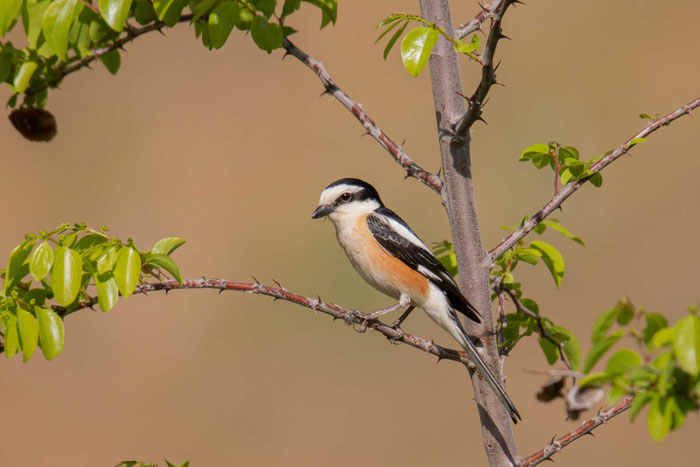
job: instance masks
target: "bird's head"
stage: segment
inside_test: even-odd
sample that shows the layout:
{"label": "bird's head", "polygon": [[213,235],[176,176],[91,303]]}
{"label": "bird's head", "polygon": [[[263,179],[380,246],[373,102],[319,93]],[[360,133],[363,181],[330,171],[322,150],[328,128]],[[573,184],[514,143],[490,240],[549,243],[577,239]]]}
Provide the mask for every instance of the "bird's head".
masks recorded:
{"label": "bird's head", "polygon": [[326,187],[320,195],[319,205],[313,213],[311,218],[316,219],[326,217],[330,218],[333,223],[342,222],[346,220],[352,220],[363,214],[369,214],[383,205],[378,193],[374,187],[368,183],[359,179],[351,178],[345,178],[336,181]]}

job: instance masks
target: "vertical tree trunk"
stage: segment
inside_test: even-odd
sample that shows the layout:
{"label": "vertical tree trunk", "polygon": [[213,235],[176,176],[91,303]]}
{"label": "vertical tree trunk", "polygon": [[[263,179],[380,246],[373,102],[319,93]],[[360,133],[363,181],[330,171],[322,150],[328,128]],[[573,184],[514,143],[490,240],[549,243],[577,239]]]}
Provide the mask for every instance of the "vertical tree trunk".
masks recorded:
{"label": "vertical tree trunk", "polygon": [[[482,244],[476,210],[470,162],[470,138],[453,138],[452,125],[457,123],[466,110],[464,100],[459,94],[462,90],[458,57],[451,44],[441,36],[429,61],[444,179],[443,196],[447,211],[459,269],[459,280],[462,290],[484,317],[484,323],[480,325],[467,320],[467,329],[470,334],[480,336],[485,347],[482,355],[497,377],[502,377],[502,370],[497,351],[488,277],[490,266],[490,259]],[[482,429],[483,443],[491,466],[516,465],[518,458],[510,416],[490,387],[476,371],[471,376],[476,401],[478,405]],[[423,17],[438,24],[451,36],[455,36],[448,0],[419,0]]]}

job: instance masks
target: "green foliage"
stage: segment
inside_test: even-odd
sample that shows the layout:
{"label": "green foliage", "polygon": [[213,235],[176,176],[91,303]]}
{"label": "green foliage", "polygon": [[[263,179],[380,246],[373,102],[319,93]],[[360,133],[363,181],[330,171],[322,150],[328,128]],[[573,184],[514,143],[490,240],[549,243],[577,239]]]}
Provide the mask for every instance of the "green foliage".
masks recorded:
{"label": "green foliage", "polygon": [[283,46],[283,38],[297,32],[286,24],[305,2],[321,10],[321,28],[337,21],[337,0],[287,0],[283,2],[275,0],[99,0],[90,3],[91,7],[81,0],[3,0],[0,4],[0,39],[21,20],[26,38],[26,47],[17,49],[11,41],[0,41],[0,82],[5,82],[12,94],[7,106],[16,107],[19,95],[24,95],[23,107],[42,107],[46,104],[47,90],[58,86],[63,78],[65,69],[84,58],[95,54],[111,74],[116,74],[122,65],[118,47],[140,33],[139,29],[127,25],[137,23],[149,30],[172,27],[181,22],[189,21],[205,46],[211,50],[223,47],[235,28],[247,32],[257,47],[269,53]]}
{"label": "green foliage", "polygon": [[[553,170],[556,184],[566,185],[573,182],[586,181],[597,187],[601,186],[603,181],[601,173],[590,170],[598,161],[611,152],[610,150],[602,156],[590,158],[584,161],[580,160],[579,151],[574,147],[565,147],[556,142],[551,142],[547,144],[535,144],[528,147],[521,153],[519,161],[530,161],[538,170],[548,166]],[[630,141],[630,148],[639,143],[645,141],[644,137]]]}
{"label": "green foliage", "polygon": [[62,351],[64,344],[63,317],[77,309],[96,304],[104,311],[112,310],[120,295],[125,298],[132,294],[140,283],[151,277],[159,278],[167,273],[181,283],[182,279],[178,267],[169,255],[186,241],[175,237],[165,238],[156,243],[150,252],[140,253],[131,240],[125,242],[108,236],[105,228],[98,231],[81,224],[64,224],[51,231],[27,235],[24,241],[14,248],[10,254],[7,266],[2,270],[3,286],[0,295],[0,334],[4,340],[4,351],[8,358],[19,352],[23,353],[24,361],[29,361],[38,346],[49,361]]}
{"label": "green foliage", "polygon": [[[114,467],[158,467],[158,465],[154,463],[147,463],[139,461],[123,461],[118,464]],[[189,467],[190,465],[189,461],[186,461],[182,464],[174,464],[165,459],[166,467]]]}
{"label": "green foliage", "polygon": [[[700,377],[697,370],[700,365],[700,319],[692,312],[679,320],[674,326],[669,327],[667,319],[662,315],[645,311],[642,307],[636,307],[627,299],[622,299],[612,308],[602,313],[595,322],[592,333],[593,346],[587,355],[583,370],[585,375],[578,383],[581,387],[610,385],[609,401],[613,402],[628,394],[635,395],[630,410],[633,421],[645,406],[649,406],[647,423],[650,434],[654,440],[663,439],[669,431],[677,429],[684,423],[686,413],[697,410],[700,402]],[[610,356],[603,371],[591,372],[596,363],[617,343],[625,336],[631,337],[637,344],[638,350],[627,348],[619,349]],[[611,332],[614,325],[620,326],[618,330]]]}
{"label": "green foliage", "polygon": [[452,37],[435,23],[426,20],[420,16],[400,13],[394,13],[380,22],[376,27],[385,28],[374,43],[376,43],[400,24],[402,25],[393,33],[384,50],[383,55],[385,60],[399,38],[411,22],[417,22],[423,24],[410,30],[403,39],[401,45],[401,54],[403,65],[412,76],[417,77],[422,71],[427,63],[440,35],[453,44],[454,49],[474,60],[479,61],[478,57],[473,53],[481,47],[479,36],[474,34],[469,43],[457,38]]}

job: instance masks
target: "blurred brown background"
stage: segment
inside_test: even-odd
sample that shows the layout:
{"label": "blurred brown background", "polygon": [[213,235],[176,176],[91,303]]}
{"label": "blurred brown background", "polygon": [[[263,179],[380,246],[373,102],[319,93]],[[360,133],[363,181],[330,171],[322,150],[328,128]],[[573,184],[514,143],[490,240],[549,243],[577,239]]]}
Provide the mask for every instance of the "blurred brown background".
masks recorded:
{"label": "blurred brown background", "polygon": [[[0,252],[8,252],[26,233],[74,221],[109,225],[114,236],[131,237],[144,249],[163,236],[178,235],[189,241],[176,255],[185,277],[213,276],[236,280],[278,280],[291,290],[366,311],[390,304],[358,277],[336,244],[331,225],[309,219],[322,187],[342,176],[368,179],[428,243],[447,238],[449,230],[438,196],[414,180],[403,181],[403,172],[338,103],[324,95],[316,77],[291,57],[283,62],[279,50],[268,56],[237,31],[221,51],[208,53],[183,24],[161,36],[153,33],[128,46],[119,75],[112,77],[100,66],[71,75],[48,101],[59,122],[59,136],[50,144],[29,143],[7,123],[0,125],[2,161]],[[66,319],[66,349],[55,361],[3,359],[1,466],[109,466],[125,459],[191,461],[194,467],[230,465],[483,465],[485,461],[471,387],[462,368],[450,362],[440,362],[407,347],[393,347],[376,334],[358,335],[343,324],[290,304],[244,294],[189,291],[129,298],[109,313],[82,311]],[[552,139],[578,147],[586,158],[615,147],[644,125],[638,113],[666,113],[700,95],[697,20],[700,3],[690,0],[667,3],[650,0],[565,2],[549,0],[518,7],[507,14],[499,75],[507,88],[494,87],[485,118],[473,131],[473,156],[481,227],[487,247],[505,236],[499,224],[514,224],[552,196],[550,174],[517,161],[527,145]],[[545,238],[563,249],[568,268],[560,291],[542,266],[517,270],[529,296],[538,300],[545,316],[576,331],[586,352],[590,346],[589,331],[597,315],[622,296],[676,319],[698,298],[698,184],[700,132],[697,119],[687,117],[660,131],[606,171],[603,189],[583,188],[556,217],[588,243],[585,249],[552,233]],[[417,2],[341,1],[338,25],[318,32],[319,11],[306,5],[295,19],[297,45],[323,62],[342,89],[364,104],[369,114],[423,166],[436,172],[439,160],[428,72],[414,80],[402,68],[397,49],[384,63],[374,24],[393,11],[418,11]],[[631,425],[627,413],[555,458],[564,465],[681,464],[697,457],[698,417],[692,414],[683,429],[659,443],[652,442],[643,419]],[[525,419],[515,428],[521,455],[527,455],[577,425],[565,419],[562,404],[541,405],[533,397],[543,378],[522,372],[524,368],[548,368],[534,338],[524,341],[507,362],[508,389]],[[419,313],[407,323],[407,330],[453,347],[449,338]],[[453,3],[455,21],[466,21],[479,10],[475,1]],[[462,62],[465,90],[473,91],[479,75],[476,65]]]}

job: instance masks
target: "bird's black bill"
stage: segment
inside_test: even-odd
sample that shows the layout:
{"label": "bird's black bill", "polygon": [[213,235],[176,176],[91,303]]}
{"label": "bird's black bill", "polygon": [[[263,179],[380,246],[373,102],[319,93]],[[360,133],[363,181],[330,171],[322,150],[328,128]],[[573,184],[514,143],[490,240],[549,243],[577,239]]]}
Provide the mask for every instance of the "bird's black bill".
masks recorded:
{"label": "bird's black bill", "polygon": [[328,216],[333,210],[333,207],[329,206],[319,206],[313,213],[312,215],[312,219],[316,219]]}

